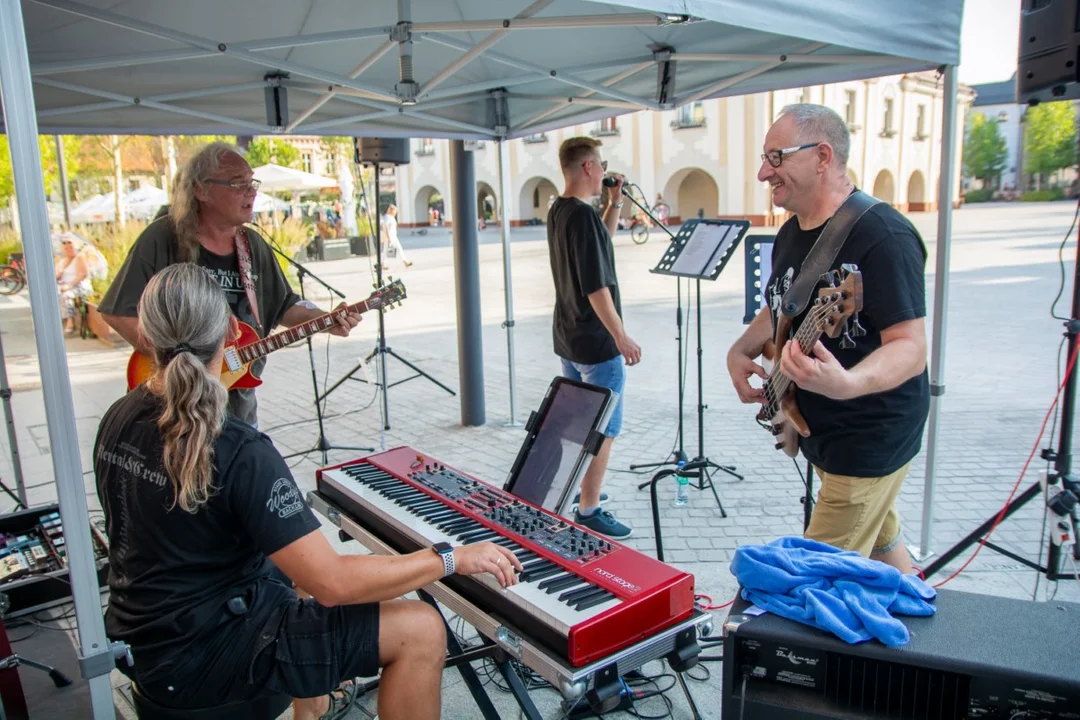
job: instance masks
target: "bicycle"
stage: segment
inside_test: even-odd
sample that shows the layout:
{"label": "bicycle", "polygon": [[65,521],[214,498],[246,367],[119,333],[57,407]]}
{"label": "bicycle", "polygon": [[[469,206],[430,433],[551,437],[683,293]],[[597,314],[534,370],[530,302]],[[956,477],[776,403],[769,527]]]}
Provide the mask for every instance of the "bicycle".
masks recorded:
{"label": "bicycle", "polygon": [[12,295],[16,294],[26,287],[27,281],[20,253],[12,253],[8,264],[0,265],[0,294],[8,295]]}
{"label": "bicycle", "polygon": [[652,224],[651,220],[643,213],[638,213],[633,216],[630,226],[631,238],[635,244],[645,244],[649,238],[649,230]]}

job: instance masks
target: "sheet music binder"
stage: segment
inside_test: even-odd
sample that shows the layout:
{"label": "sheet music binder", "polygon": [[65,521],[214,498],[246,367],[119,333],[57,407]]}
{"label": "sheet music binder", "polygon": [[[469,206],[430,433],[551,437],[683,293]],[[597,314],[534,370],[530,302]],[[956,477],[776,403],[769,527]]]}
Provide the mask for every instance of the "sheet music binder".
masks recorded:
{"label": "sheet music binder", "polygon": [[721,219],[696,219],[685,222],[674,237],[652,273],[715,281],[732,256],[736,247],[750,227],[749,221]]}

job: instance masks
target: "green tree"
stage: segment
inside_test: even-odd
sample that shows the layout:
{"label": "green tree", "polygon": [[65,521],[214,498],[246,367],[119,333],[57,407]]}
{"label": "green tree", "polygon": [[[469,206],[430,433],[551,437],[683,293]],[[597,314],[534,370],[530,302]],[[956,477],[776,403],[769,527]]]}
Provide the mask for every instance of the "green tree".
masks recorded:
{"label": "green tree", "polygon": [[[38,137],[44,175],[46,193],[59,192],[59,168],[56,152],[55,136],[42,136]],[[13,170],[10,159],[8,136],[0,134],[0,207],[6,207],[15,190]],[[76,136],[62,136],[61,142],[64,150],[67,171],[69,179],[79,171],[78,149],[80,141]]]}
{"label": "green tree", "polygon": [[292,145],[278,139],[263,137],[259,137],[250,142],[244,157],[253,169],[254,168],[271,163],[287,167],[299,169],[301,158],[299,150]]}
{"label": "green tree", "polygon": [[1007,161],[1007,153],[1006,142],[996,121],[987,119],[983,113],[975,113],[971,119],[964,145],[963,162],[965,175],[982,180],[985,188],[991,188],[1005,166]]}
{"label": "green tree", "polygon": [[1060,169],[1074,165],[1076,161],[1076,118],[1072,102],[1062,101],[1040,104],[1027,111],[1025,122],[1025,170],[1042,178]]}

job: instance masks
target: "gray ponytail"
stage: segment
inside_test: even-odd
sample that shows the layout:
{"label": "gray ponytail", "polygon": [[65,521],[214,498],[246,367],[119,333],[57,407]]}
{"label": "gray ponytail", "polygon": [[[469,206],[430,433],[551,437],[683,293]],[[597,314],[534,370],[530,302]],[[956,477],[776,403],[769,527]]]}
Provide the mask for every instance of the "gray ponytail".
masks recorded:
{"label": "gray ponytail", "polygon": [[150,280],[139,303],[138,322],[142,336],[152,348],[156,367],[155,381],[148,384],[164,399],[164,410],[158,422],[163,439],[163,464],[174,488],[173,508],[177,505],[189,513],[195,513],[212,495],[214,442],[221,433],[226,417],[227,391],[208,371],[207,366],[221,348],[229,327],[230,312],[219,284],[201,267],[188,263],[181,263],[164,268]]}

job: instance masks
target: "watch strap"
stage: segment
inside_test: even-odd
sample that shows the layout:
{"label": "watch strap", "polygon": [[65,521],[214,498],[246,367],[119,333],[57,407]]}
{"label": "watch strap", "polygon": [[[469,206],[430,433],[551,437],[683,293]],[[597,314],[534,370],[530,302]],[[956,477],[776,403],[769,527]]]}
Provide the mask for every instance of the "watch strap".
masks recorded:
{"label": "watch strap", "polygon": [[443,577],[447,577],[455,573],[455,563],[453,551],[451,550],[450,552],[440,553],[444,566],[444,573]]}

